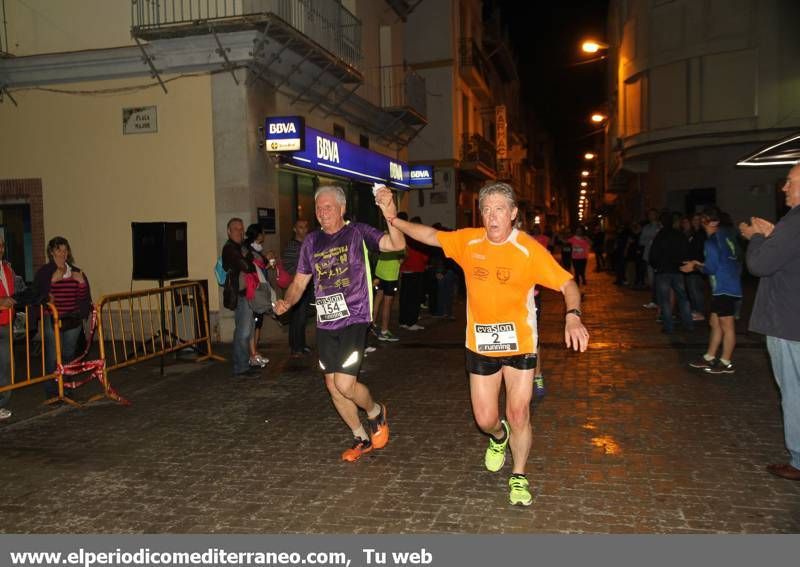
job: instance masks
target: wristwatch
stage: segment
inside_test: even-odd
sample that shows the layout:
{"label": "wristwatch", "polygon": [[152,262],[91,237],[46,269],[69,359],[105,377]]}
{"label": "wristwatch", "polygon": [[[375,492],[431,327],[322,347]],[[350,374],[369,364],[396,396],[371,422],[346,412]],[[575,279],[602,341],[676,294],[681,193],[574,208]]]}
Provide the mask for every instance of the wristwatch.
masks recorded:
{"label": "wristwatch", "polygon": [[577,308],[573,308],[566,311],[565,315],[568,314],[573,314],[580,318],[582,317],[582,312],[581,310]]}

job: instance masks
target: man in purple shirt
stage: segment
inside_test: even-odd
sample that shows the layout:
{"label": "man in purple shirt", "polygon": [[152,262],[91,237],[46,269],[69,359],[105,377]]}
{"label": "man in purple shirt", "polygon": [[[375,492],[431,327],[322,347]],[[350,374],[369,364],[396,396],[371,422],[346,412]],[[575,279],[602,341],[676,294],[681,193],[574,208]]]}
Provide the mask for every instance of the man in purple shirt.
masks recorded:
{"label": "man in purple shirt", "polygon": [[[345,222],[346,199],[343,189],[335,186],[322,186],[315,192],[315,212],[322,229],[309,233],[302,244],[296,274],[283,299],[276,302],[275,311],[280,316],[299,300],[313,277],[317,314],[317,343],[320,366],[334,405],[342,419],[353,430],[353,445],[342,453],[342,460],[352,462],[374,449],[381,449],[388,443],[389,433],[385,405],[375,402],[366,386],[358,381],[372,309],[371,280],[367,250],[396,251],[405,249],[405,238],[392,224],[397,214],[396,207],[391,191],[385,187],[378,189],[375,196],[376,203],[382,211],[389,227],[388,235],[364,223]],[[359,407],[367,413],[368,435],[359,417]]]}

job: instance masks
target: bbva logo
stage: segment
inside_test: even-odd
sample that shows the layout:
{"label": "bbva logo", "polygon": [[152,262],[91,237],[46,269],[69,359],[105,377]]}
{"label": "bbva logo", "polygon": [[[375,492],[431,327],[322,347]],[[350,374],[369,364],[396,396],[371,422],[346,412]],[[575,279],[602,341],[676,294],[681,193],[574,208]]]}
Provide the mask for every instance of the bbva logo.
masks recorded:
{"label": "bbva logo", "polygon": [[403,172],[402,165],[390,161],[390,168],[389,173],[390,179],[401,181],[403,181]]}
{"label": "bbva logo", "polygon": [[297,130],[296,126],[293,122],[286,123],[269,123],[269,134],[296,134]]}
{"label": "bbva logo", "polygon": [[431,179],[430,172],[426,170],[410,170],[410,179]]}
{"label": "bbva logo", "polygon": [[318,136],[316,139],[316,154],[318,159],[338,163],[340,163],[338,144],[335,142]]}

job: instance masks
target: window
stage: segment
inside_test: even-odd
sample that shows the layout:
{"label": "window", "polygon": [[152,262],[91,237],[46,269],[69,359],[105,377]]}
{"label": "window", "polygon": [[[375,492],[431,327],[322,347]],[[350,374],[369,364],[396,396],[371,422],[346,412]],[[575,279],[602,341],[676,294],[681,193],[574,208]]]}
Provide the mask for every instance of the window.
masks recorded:
{"label": "window", "polygon": [[334,123],[333,126],[333,136],[342,139],[346,139],[346,132],[344,126]]}

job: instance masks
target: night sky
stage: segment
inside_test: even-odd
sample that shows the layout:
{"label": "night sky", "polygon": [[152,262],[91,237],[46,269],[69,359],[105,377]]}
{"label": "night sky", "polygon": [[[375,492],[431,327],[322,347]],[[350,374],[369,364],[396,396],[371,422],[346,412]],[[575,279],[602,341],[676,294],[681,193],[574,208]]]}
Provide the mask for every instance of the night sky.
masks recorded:
{"label": "night sky", "polygon": [[520,75],[523,91],[523,104],[533,111],[537,120],[554,138],[559,180],[568,188],[578,187],[578,171],[583,164],[583,151],[592,148],[599,138],[586,135],[598,128],[587,121],[592,111],[601,109],[605,98],[605,61],[575,65],[589,58],[580,52],[580,41],[588,36],[603,40],[606,35],[607,0],[568,0],[546,4],[516,0],[490,0],[489,4],[499,5],[510,34],[512,44],[520,64]]}

